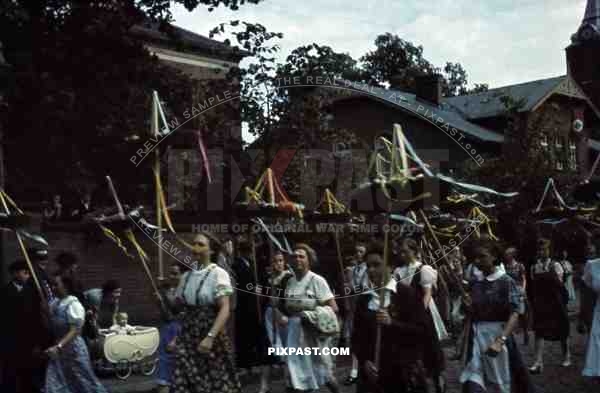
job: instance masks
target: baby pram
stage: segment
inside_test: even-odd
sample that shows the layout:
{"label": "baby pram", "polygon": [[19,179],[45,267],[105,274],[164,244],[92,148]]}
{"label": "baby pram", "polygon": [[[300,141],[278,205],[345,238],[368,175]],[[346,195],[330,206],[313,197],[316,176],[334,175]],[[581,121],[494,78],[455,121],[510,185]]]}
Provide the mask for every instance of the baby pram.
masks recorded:
{"label": "baby pram", "polygon": [[113,371],[118,378],[124,380],[128,378],[134,370],[148,376],[154,374],[157,367],[158,360],[156,354],[159,344],[159,332],[157,328],[151,327],[136,326],[128,332],[122,332],[118,333],[108,329],[100,329],[99,333],[102,344],[103,352],[103,358],[95,362],[96,370],[102,372],[109,372]]}

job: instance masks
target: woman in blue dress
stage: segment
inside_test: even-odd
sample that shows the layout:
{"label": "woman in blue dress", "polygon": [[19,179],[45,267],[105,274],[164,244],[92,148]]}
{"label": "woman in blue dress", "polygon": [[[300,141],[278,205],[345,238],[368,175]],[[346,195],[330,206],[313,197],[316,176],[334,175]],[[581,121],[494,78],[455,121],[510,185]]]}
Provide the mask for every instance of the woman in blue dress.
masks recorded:
{"label": "woman in blue dress", "polygon": [[50,359],[47,370],[45,388],[46,393],[103,393],[107,392],[94,373],[91,365],[89,353],[84,340],[80,334],[85,318],[85,310],[81,303],[73,294],[76,288],[72,279],[68,277],[57,276],[53,283],[53,290],[57,297],[50,304],[51,321],[54,335],[58,340],[55,345],[47,349],[46,353]]}

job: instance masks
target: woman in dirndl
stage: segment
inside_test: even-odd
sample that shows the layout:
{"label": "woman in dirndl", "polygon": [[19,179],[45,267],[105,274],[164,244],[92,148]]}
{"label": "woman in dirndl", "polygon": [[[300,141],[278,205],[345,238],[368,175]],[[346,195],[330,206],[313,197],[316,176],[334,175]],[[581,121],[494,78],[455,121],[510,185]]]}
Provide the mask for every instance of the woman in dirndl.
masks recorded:
{"label": "woman in dirndl", "polygon": [[437,283],[437,271],[430,266],[422,264],[418,259],[419,249],[417,242],[413,239],[409,238],[404,238],[401,243],[398,252],[400,266],[394,270],[394,277],[397,282],[407,285],[413,286],[423,301],[425,309],[427,310],[427,337],[426,341],[427,345],[424,351],[424,365],[434,382],[437,393],[444,392],[446,387],[445,379],[442,374],[445,368],[445,356],[441,346],[440,341],[448,338],[448,334],[433,297],[433,290]]}
{"label": "woman in dirndl", "polygon": [[84,340],[80,334],[85,318],[85,311],[83,306],[74,294],[77,290],[76,284],[71,278],[58,276],[54,280],[52,290],[58,296],[50,302],[51,319],[54,335],[58,340],[56,344],[45,351],[50,359],[46,372],[45,387],[45,393],[106,393],[107,391],[96,376],[92,367],[88,350]]}
{"label": "woman in dirndl", "polygon": [[288,354],[286,358],[292,388],[300,391],[311,390],[317,390],[324,385],[328,387],[331,392],[336,393],[340,391],[334,373],[334,359],[330,353],[325,354],[323,349],[334,347],[334,335],[322,335],[314,326],[314,318],[321,325],[338,323],[336,314],[338,310],[333,294],[326,280],[310,270],[312,264],[316,264],[316,253],[311,247],[305,244],[296,244],[293,260],[291,264],[295,274],[288,280],[285,291],[285,300],[279,307],[277,311],[277,319],[279,324],[287,327],[286,347],[291,348],[319,348],[319,353],[301,354]]}
{"label": "woman in dirndl", "polygon": [[197,234],[191,245],[194,255],[200,264],[198,268],[187,272],[182,276],[175,294],[184,310],[181,319],[181,332],[177,338],[176,351],[176,359],[171,393],[241,393],[241,386],[236,371],[231,344],[224,328],[230,313],[229,298],[233,292],[230,277],[224,269],[211,262],[210,257],[211,250],[209,238],[203,234]]}
{"label": "woman in dirndl", "polygon": [[519,324],[519,317],[524,311],[524,299],[514,280],[510,276],[499,269],[501,253],[497,245],[489,240],[478,244],[473,251],[474,262],[485,278],[470,282],[471,301],[465,304],[470,317],[470,323],[466,343],[466,362],[460,378],[464,393],[496,392],[501,393],[531,393],[535,390],[512,334]]}
{"label": "woman in dirndl", "polygon": [[531,266],[532,302],[534,330],[535,334],[535,362],[529,371],[534,374],[539,374],[543,372],[544,341],[560,341],[564,358],[562,366],[567,367],[571,366],[571,355],[569,345],[570,326],[567,309],[568,297],[564,284],[564,270],[560,263],[551,259],[551,241],[542,238],[538,242],[538,258],[535,264]]}

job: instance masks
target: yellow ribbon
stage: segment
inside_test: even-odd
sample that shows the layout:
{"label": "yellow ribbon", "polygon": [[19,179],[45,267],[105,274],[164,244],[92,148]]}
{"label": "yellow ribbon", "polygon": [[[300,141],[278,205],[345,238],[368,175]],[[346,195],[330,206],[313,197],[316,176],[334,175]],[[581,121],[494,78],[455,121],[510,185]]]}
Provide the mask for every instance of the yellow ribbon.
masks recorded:
{"label": "yellow ribbon", "polygon": [[131,230],[132,229],[128,229],[125,231],[125,235],[127,238],[133,245],[140,256],[142,258],[147,261],[149,261],[149,258],[141,246],[138,242],[134,234]]}
{"label": "yellow ribbon", "polygon": [[[491,239],[497,241],[498,239],[493,233],[491,227],[491,222],[490,218],[481,211],[478,207],[474,207],[471,211],[469,215],[470,219],[476,220],[480,219],[482,221],[482,225],[486,225],[488,234]],[[475,227],[475,232],[478,238],[480,238],[480,233],[479,226]]]}
{"label": "yellow ribbon", "polygon": [[110,239],[124,252],[126,256],[130,258],[134,258],[128,251],[121,240],[113,231],[102,225],[99,225],[102,230],[104,235]]}
{"label": "yellow ribbon", "polygon": [[157,171],[154,171],[156,186],[158,191],[159,197],[159,201],[160,209],[167,225],[167,226],[172,233],[175,233],[168,211],[166,203],[166,199],[164,193],[160,177]]}

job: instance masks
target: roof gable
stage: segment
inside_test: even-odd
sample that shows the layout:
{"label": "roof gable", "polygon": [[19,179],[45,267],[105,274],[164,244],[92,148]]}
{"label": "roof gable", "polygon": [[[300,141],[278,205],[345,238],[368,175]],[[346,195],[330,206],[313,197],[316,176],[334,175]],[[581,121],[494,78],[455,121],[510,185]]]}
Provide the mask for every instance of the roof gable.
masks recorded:
{"label": "roof gable", "polygon": [[204,54],[219,58],[235,59],[237,61],[250,54],[249,52],[235,48],[222,42],[215,40],[179,27],[171,24],[175,37],[171,37],[166,33],[160,30],[158,23],[147,22],[142,24],[135,25],[129,30],[132,34],[145,40],[171,47],[181,44],[188,48],[191,52]]}
{"label": "roof gable", "polygon": [[427,102],[417,99],[415,94],[405,92],[397,90],[392,90],[344,80],[336,80],[335,85],[347,91],[345,97],[341,97],[336,100],[363,95],[399,109],[423,119],[440,128],[444,129],[447,125],[461,131],[470,136],[486,142],[491,142],[500,143],[504,141],[504,136],[477,125],[465,119],[461,115],[444,104],[439,107]]}
{"label": "roof gable", "polygon": [[[565,76],[561,76],[552,78],[539,80],[492,89],[485,92],[474,94],[452,97],[447,97],[443,99],[443,103],[447,104],[467,118],[472,119],[495,117],[506,111],[505,105],[501,97],[508,96],[516,101],[523,101],[523,106],[518,110],[521,112],[527,112],[533,110],[550,95],[556,92],[557,88],[562,86],[563,90],[572,92],[568,94],[574,94],[570,84],[566,85],[565,81],[569,79]],[[585,99],[585,96],[577,97]]]}

